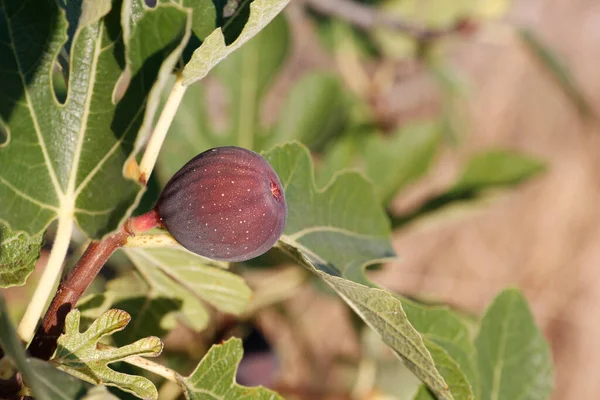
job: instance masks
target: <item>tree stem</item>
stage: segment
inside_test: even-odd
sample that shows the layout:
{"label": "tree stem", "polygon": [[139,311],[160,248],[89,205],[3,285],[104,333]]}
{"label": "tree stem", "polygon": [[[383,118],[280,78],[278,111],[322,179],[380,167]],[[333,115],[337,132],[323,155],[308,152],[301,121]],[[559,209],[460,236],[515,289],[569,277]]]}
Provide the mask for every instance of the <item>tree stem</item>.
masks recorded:
{"label": "tree stem", "polygon": [[160,219],[155,209],[140,216],[131,218],[116,232],[101,241],[92,241],[74,267],[62,281],[29,347],[29,352],[32,356],[46,360],[50,359],[56,349],[58,338],[63,332],[66,315],[74,308],[77,302],[115,250],[124,245],[129,237],[147,230],[160,226]]}

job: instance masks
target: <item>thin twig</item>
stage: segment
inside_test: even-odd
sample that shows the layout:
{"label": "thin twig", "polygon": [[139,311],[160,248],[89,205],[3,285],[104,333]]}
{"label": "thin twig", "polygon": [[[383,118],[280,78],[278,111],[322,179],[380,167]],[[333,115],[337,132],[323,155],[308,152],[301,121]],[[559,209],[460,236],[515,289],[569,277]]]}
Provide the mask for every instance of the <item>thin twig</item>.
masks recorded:
{"label": "thin twig", "polygon": [[385,27],[393,30],[402,32],[420,41],[431,40],[446,35],[455,31],[457,27],[453,26],[446,28],[429,28],[425,26],[406,21],[396,16],[389,15],[381,12],[370,6],[365,5],[349,0],[304,0],[307,5],[318,13],[332,16],[340,18],[363,30],[372,30],[378,27]]}

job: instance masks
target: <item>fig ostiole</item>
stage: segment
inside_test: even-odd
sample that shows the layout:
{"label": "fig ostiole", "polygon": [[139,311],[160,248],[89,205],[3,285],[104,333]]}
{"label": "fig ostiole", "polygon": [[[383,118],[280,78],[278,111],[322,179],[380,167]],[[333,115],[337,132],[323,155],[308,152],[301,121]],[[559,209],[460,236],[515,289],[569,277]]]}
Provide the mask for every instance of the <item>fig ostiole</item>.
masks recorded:
{"label": "fig ostiole", "polygon": [[269,250],[277,241],[283,233],[286,224],[287,210],[284,191],[278,176],[266,159],[254,152],[240,147],[228,146],[210,149],[193,158],[172,177],[163,190],[156,205],[156,210],[163,225],[182,246],[195,253],[208,258],[225,261],[244,261],[258,256]]}

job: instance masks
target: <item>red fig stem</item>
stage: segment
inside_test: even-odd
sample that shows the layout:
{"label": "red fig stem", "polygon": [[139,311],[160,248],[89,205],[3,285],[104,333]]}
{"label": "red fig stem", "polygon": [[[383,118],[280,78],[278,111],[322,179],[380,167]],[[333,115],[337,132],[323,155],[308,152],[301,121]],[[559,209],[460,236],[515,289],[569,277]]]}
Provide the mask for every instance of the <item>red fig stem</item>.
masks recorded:
{"label": "red fig stem", "polygon": [[74,308],[77,302],[107,261],[113,252],[125,244],[128,237],[162,225],[156,209],[142,215],[128,219],[124,225],[116,232],[100,241],[92,241],[76,264],[61,282],[57,291],[28,349],[31,356],[46,360],[50,359],[57,347],[57,339],[63,332],[66,315]]}
{"label": "red fig stem", "polygon": [[144,214],[130,219],[131,223],[131,228],[134,234],[137,233],[142,233],[154,228],[162,227],[162,222],[160,217],[156,209],[152,209],[152,210]]}

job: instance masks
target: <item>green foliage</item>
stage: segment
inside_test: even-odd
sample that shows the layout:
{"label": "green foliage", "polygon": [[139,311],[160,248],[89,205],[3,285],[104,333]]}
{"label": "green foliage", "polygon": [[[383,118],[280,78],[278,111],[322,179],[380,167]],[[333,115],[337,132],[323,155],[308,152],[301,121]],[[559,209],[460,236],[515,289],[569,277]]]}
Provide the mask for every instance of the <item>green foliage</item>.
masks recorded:
{"label": "green foliage", "polygon": [[158,393],[153,383],[147,379],[140,376],[128,375],[109,368],[107,364],[114,363],[135,355],[139,355],[155,357],[162,353],[163,345],[158,337],[148,337],[119,348],[101,349],[97,347],[98,341],[103,337],[112,334],[125,328],[132,318],[125,311],[113,309],[104,313],[83,333],[79,332],[80,319],[80,312],[75,308],[67,314],[65,326],[65,333],[59,337],[57,351],[51,362],[60,369],[87,382],[115,386],[125,391],[144,399],[158,399]]}
{"label": "green foliage", "polygon": [[439,210],[454,204],[458,204],[479,199],[491,189],[515,186],[539,174],[545,170],[545,164],[537,159],[509,150],[494,149],[475,154],[468,162],[454,184],[444,192],[430,198],[416,210],[406,215],[393,218],[393,226],[398,227],[414,219]]}
{"label": "green foliage", "polygon": [[348,168],[357,168],[366,174],[373,184],[378,196],[384,204],[388,204],[397,193],[409,184],[425,174],[431,165],[439,147],[442,131],[438,123],[432,122],[419,122],[401,128],[389,135],[382,135],[373,130],[359,131],[354,134],[341,137],[326,154],[324,159],[318,170],[318,182],[324,184],[330,180],[336,172]]}
{"label": "green foliage", "polygon": [[371,185],[359,174],[351,172],[341,174],[325,188],[319,190],[315,187],[312,161],[308,150],[301,145],[293,143],[277,147],[263,154],[279,175],[285,191],[288,208],[288,217],[286,227],[282,241],[309,254],[319,260],[319,266],[324,272],[365,284],[364,267],[374,262],[395,257],[390,241],[390,230],[388,220],[376,197]]}
{"label": "green foliage", "polygon": [[486,400],[492,399],[505,400],[518,398],[530,400],[547,399],[551,391],[553,384],[552,360],[549,347],[539,330],[536,326],[524,296],[518,291],[514,289],[508,289],[500,294],[489,308],[483,318],[476,342],[482,389],[481,399]]}
{"label": "green foliage", "polygon": [[217,29],[204,39],[202,44],[193,54],[190,60],[186,65],[183,71],[184,84],[188,85],[197,81],[205,77],[211,69],[231,53],[255,35],[271,21],[287,4],[290,0],[256,0],[250,4],[250,15],[239,36],[231,44],[226,44],[226,37],[221,29]]}
{"label": "green foliage", "polygon": [[[440,147],[444,121],[423,121],[383,134],[360,99],[351,98],[334,75],[317,71],[302,76],[283,98],[280,114],[264,123],[261,106],[284,64],[291,44],[289,26],[279,14],[289,0],[222,1],[160,0],[151,8],[142,0],[52,2],[0,0],[0,135],[0,288],[23,284],[39,256],[43,232],[53,220],[78,225],[85,235],[97,239],[115,230],[137,205],[143,187],[125,174],[154,125],[161,97],[173,71],[182,75],[186,87],[210,74],[228,99],[225,129],[211,119],[208,104],[213,101],[208,83],[190,86],[162,152],[158,170],[162,178],[169,177],[188,159],[212,146],[235,144],[262,151],[282,179],[289,211],[286,229],[277,247],[333,289],[398,358],[393,371],[414,374],[404,395],[417,399],[547,399],[552,386],[551,354],[521,294],[513,289],[499,295],[481,322],[470,322],[449,308],[425,306],[393,294],[368,281],[366,268],[394,257],[389,219],[384,209],[397,193],[427,173]],[[1,377],[22,373],[27,389],[38,399],[115,399],[103,386],[90,390],[90,384],[114,386],[139,398],[157,399],[158,391],[150,379],[115,371],[113,364],[138,355],[159,356],[163,346],[160,339],[181,322],[196,333],[208,327],[212,313],[244,315],[253,293],[242,278],[225,269],[229,265],[200,258],[177,246],[151,247],[158,242],[153,234],[135,238],[151,243],[123,250],[116,278],[107,281],[104,292],[91,294],[67,315],[66,330],[50,363],[27,358],[9,320],[3,300],[0,296]],[[454,202],[476,197],[489,188],[516,185],[544,169],[539,161],[510,151],[494,150],[473,156],[454,185],[410,215],[399,218],[403,222]],[[243,354],[239,338],[212,347],[188,378],[169,370],[169,379],[178,381],[187,399],[281,399],[276,393],[261,387],[251,388],[238,385],[234,379]],[[503,13],[506,0],[463,0],[451,5],[435,0],[422,9],[413,0],[377,2],[379,8],[431,27],[448,27],[466,14],[487,17]],[[546,63],[581,109],[584,103],[568,75],[535,39],[525,35],[525,40]],[[338,38],[347,35],[362,54],[376,54],[368,39],[359,39],[347,25],[338,23],[330,33]],[[384,51],[397,35],[380,29],[375,36]],[[435,71],[448,86],[453,86],[443,68]],[[317,178],[310,149],[318,155]],[[120,347],[99,343],[103,337]],[[89,322],[89,327],[80,333],[80,324]],[[472,333],[476,324],[480,328],[476,339]],[[393,45],[406,45],[405,37]]]}
{"label": "green foliage", "polygon": [[150,333],[154,335],[161,336],[175,327],[178,320],[194,330],[202,331],[209,324],[209,313],[204,302],[223,312],[238,315],[244,312],[250,300],[251,292],[249,288],[241,277],[223,269],[227,264],[204,259],[180,247],[167,247],[163,248],[134,248],[124,249],[125,253],[135,266],[139,274],[129,274],[109,282],[107,289],[112,297],[112,306],[136,314],[135,326],[117,335],[117,343],[127,343]]}
{"label": "green foliage", "polygon": [[313,72],[302,77],[288,92],[281,111],[272,127],[266,126],[261,119],[261,105],[282,67],[290,47],[290,32],[285,18],[281,16],[276,18],[239,50],[230,55],[218,65],[210,76],[223,91],[222,96],[229,100],[219,110],[216,116],[209,112],[209,104],[215,101],[208,89],[208,85],[201,83],[189,86],[178,113],[173,122],[159,159],[159,172],[162,181],[166,181],[189,159],[209,148],[226,145],[235,145],[260,151],[289,140],[298,140],[316,149],[320,148],[334,136],[338,135],[346,119],[346,96],[336,76],[322,72]]}
{"label": "green foliage", "polygon": [[270,400],[283,399],[279,395],[267,389],[260,387],[249,388],[238,385],[235,381],[235,374],[243,355],[242,342],[238,339],[232,338],[219,345],[213,345],[210,350],[189,377],[180,378],[180,383],[184,392],[186,399],[193,400],[226,399]]}
{"label": "green foliage", "polygon": [[471,193],[477,191],[481,191],[491,187],[517,184],[542,171],[544,165],[537,160],[511,151],[497,150],[493,150],[478,154],[471,158],[465,168],[461,176],[450,190],[450,194],[456,194]]}
{"label": "green foliage", "polygon": [[[10,366],[15,366],[22,375],[25,383],[38,400],[68,400],[81,399],[88,392],[90,385],[59,370],[50,364],[37,359],[27,358],[26,354],[10,320],[3,297],[0,293],[0,346],[6,356],[0,360],[10,359]],[[7,377],[14,371],[7,370],[8,364],[4,363],[0,365],[0,376]]]}
{"label": "green foliage", "polygon": [[39,257],[43,239],[41,234],[31,237],[23,233],[15,233],[9,230],[7,226],[0,223],[0,287],[4,288],[12,286],[23,285],[30,274],[33,270],[36,262]]}
{"label": "green foliage", "polygon": [[[448,307],[432,306],[425,306],[406,299],[402,299],[402,305],[408,319],[417,331],[428,341],[430,350],[433,344],[438,346],[437,353],[445,352],[445,356],[449,357],[454,361],[468,383],[475,399],[479,399],[479,381],[477,367],[476,350],[468,326],[452,311]],[[435,360],[438,366],[439,360]]]}
{"label": "green foliage", "polygon": [[[0,80],[5,83],[0,94],[0,114],[9,136],[0,151],[0,219],[7,221],[13,230],[22,230],[32,235],[38,234],[55,218],[74,219],[85,233],[92,237],[99,237],[115,229],[134,206],[141,188],[139,184],[124,177],[123,166],[132,153],[138,131],[151,119],[156,108],[152,103],[182,50],[182,44],[186,39],[187,13],[175,5],[161,5],[152,10],[146,9],[132,25],[128,35],[121,35],[120,8],[111,9],[110,1],[85,1],[81,3],[81,17],[71,37],[68,95],[64,105],[58,103],[54,96],[50,78],[55,58],[68,38],[66,13],[53,1],[38,2],[5,0],[0,18]],[[114,102],[115,88],[126,68],[132,73],[129,85],[119,102]],[[154,28],[161,25],[160,33]]]}

